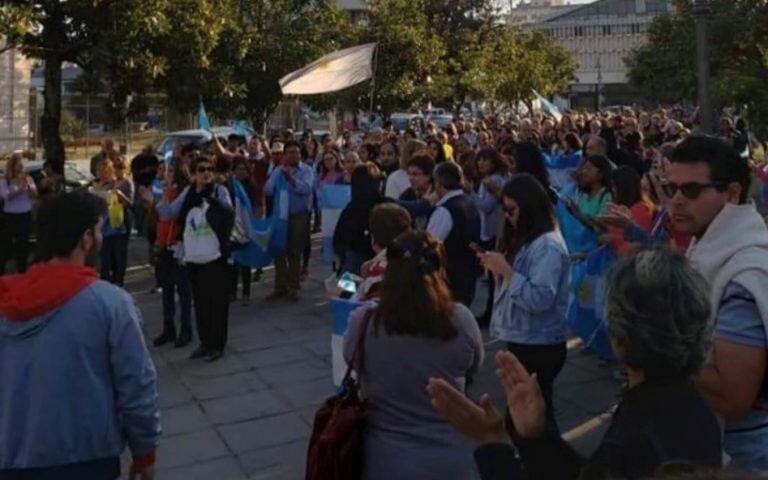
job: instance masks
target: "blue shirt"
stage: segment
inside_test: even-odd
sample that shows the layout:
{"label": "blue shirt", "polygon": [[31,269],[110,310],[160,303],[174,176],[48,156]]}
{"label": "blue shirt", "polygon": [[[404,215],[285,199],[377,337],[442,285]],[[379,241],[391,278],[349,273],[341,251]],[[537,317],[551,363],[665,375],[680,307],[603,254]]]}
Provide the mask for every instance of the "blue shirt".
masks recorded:
{"label": "blue shirt", "polygon": [[563,239],[559,232],[550,232],[540,236],[520,250],[513,262],[513,275],[509,281],[498,282],[490,331],[492,336],[508,342],[533,345],[551,345],[565,342],[567,334],[566,319],[569,295],[570,265],[569,255]]}
{"label": "blue shirt", "polygon": [[[289,215],[309,212],[311,204],[311,198],[314,180],[314,173],[312,168],[300,161],[299,164],[292,172],[293,183],[286,181],[288,193]],[[270,175],[265,185],[265,194],[272,197],[275,193],[275,186],[279,175],[284,175],[282,168],[275,168]]]}
{"label": "blue shirt", "polygon": [[[714,335],[715,340],[761,349],[768,351],[768,342],[760,313],[753,295],[736,281],[732,281],[726,285],[717,313]],[[738,421],[727,421],[724,438],[724,450],[729,454],[735,467],[746,469],[768,469],[768,387],[764,382],[755,402],[755,408]]]}

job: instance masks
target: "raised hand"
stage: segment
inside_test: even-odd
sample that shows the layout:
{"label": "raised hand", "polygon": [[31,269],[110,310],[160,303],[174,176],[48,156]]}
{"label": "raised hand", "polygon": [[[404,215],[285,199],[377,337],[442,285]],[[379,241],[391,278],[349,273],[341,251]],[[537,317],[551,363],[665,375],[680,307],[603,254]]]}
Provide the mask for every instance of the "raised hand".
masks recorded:
{"label": "raised hand", "polygon": [[503,442],[507,439],[502,418],[487,394],[483,395],[479,406],[442,379],[431,378],[426,389],[431,398],[431,402],[434,408],[443,415],[448,422],[457,430],[468,437],[482,444]]}
{"label": "raised hand", "polygon": [[496,372],[500,379],[507,399],[507,405],[516,430],[521,438],[537,438],[543,436],[546,420],[545,413],[546,409],[545,402],[540,390],[535,374],[531,375],[511,352],[497,352],[496,358],[497,368]]}

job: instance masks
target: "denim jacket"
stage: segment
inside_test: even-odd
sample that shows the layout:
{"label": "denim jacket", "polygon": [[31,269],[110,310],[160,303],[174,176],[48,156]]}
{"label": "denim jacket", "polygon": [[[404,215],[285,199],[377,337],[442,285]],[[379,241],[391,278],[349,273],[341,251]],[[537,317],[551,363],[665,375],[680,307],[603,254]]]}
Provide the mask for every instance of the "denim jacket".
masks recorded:
{"label": "denim jacket", "polygon": [[491,326],[491,336],[507,342],[535,345],[547,345],[565,342],[567,333],[566,318],[569,297],[570,263],[567,249],[564,241],[558,230],[540,236],[521,249],[514,260],[513,265],[514,275],[508,280],[497,283]]}

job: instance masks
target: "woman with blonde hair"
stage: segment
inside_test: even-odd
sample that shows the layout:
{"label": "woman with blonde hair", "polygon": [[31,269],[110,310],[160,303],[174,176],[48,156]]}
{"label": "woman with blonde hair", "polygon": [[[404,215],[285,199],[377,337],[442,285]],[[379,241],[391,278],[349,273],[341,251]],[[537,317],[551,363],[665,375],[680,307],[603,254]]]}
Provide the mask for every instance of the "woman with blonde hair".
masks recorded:
{"label": "woman with blonde hair", "polygon": [[17,272],[22,273],[26,271],[29,253],[29,239],[31,231],[33,201],[37,194],[37,190],[34,180],[27,174],[25,170],[22,152],[14,152],[6,164],[4,179],[0,179],[0,198],[2,206],[2,222],[0,226],[0,275],[5,274],[5,265],[10,257],[15,259]]}

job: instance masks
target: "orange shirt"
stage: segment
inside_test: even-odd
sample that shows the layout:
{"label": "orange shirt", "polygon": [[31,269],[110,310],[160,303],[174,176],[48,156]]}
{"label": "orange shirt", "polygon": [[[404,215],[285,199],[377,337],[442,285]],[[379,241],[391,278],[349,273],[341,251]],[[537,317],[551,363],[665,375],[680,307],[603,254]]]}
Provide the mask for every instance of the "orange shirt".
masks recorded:
{"label": "orange shirt", "polygon": [[[636,225],[649,232],[653,227],[653,221],[654,207],[650,204],[644,201],[640,201],[630,208],[630,214],[633,221]],[[632,245],[624,239],[624,229],[620,227],[608,227],[607,234],[611,237],[610,246],[617,255],[627,255],[632,253]]]}

